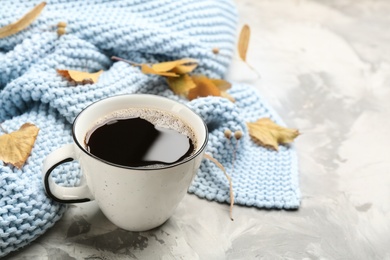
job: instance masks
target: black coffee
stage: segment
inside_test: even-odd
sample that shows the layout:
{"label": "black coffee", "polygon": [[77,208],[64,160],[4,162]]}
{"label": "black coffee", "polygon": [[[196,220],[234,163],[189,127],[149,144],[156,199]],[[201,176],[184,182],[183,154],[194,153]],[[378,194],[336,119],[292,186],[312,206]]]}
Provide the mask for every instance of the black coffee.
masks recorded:
{"label": "black coffee", "polygon": [[194,150],[194,144],[191,138],[190,128],[184,124],[181,120],[170,115],[168,116],[160,111],[155,111],[147,109],[140,112],[137,110],[125,110],[118,113],[112,118],[106,119],[95,127],[87,134],[85,142],[88,151],[94,155],[106,161],[123,166],[138,167],[157,165],[170,165],[182,160],[192,154]]}

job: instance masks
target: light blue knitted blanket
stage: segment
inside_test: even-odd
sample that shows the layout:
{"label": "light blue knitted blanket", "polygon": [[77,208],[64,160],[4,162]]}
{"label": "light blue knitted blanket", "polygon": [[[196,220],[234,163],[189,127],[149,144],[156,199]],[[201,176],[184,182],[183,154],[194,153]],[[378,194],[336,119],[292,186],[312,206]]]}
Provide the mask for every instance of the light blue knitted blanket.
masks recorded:
{"label": "light blue knitted blanket", "polygon": [[[200,114],[209,127],[210,135],[207,152],[221,162],[232,176],[236,204],[265,208],[291,209],[299,207],[299,194],[297,160],[294,148],[284,146],[277,152],[266,149],[253,143],[248,135],[246,122],[254,121],[261,117],[269,117],[283,126],[282,121],[251,86],[235,84],[229,92],[236,100],[235,104],[220,97],[209,97],[196,99],[190,102],[173,94],[162,77],[151,75],[145,75],[137,68],[122,62],[113,62],[109,57],[118,56],[139,63],[151,63],[182,58],[196,58],[200,63],[195,73],[215,78],[223,78],[236,46],[237,16],[235,7],[230,0],[153,0],[95,1],[50,0],[36,21],[25,30],[15,35],[0,39],[0,121],[3,127],[9,131],[17,130],[23,123],[30,122],[38,126],[40,131],[31,155],[21,171],[0,161],[0,257],[29,243],[43,233],[61,217],[67,207],[51,200],[45,195],[41,181],[41,166],[46,155],[60,146],[71,142],[71,124],[76,115],[90,103],[112,95],[127,93],[146,93],[164,96],[183,102]],[[206,199],[229,203],[229,185],[222,171],[209,161],[204,160],[189,192]],[[0,11],[0,27],[16,21],[40,1],[2,1]],[[56,69],[69,69],[93,71],[104,70],[97,84],[73,86],[56,73]],[[57,183],[70,186],[77,184],[80,175],[77,163],[68,163],[58,168],[54,174]],[[234,168],[232,172],[233,148],[223,133],[225,129],[240,130],[245,134],[238,146]],[[66,34],[58,38],[55,27],[59,21],[67,22]],[[218,47],[223,55],[217,55],[212,52],[213,47]]]}

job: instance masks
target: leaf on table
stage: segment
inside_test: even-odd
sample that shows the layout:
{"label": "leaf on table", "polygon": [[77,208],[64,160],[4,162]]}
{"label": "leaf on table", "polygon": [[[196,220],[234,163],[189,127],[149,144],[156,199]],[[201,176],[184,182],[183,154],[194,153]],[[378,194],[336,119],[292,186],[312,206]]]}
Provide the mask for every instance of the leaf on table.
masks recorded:
{"label": "leaf on table", "polygon": [[244,61],[246,61],[246,57],[249,44],[250,36],[250,28],[246,23],[241,30],[239,37],[238,44],[238,51],[240,58]]}
{"label": "leaf on table", "polygon": [[99,72],[91,73],[73,70],[61,70],[57,69],[57,73],[66,78],[67,80],[76,82],[78,84],[92,84],[97,83],[98,80],[100,76],[103,72],[103,70],[97,71]]}
{"label": "leaf on table", "polygon": [[250,136],[256,141],[265,146],[270,147],[278,151],[278,144],[285,144],[293,142],[296,137],[300,134],[298,130],[284,127],[278,125],[268,118],[261,118],[253,123],[247,123],[248,128]]}
{"label": "leaf on table", "polygon": [[41,3],[35,6],[32,10],[25,14],[22,18],[15,22],[1,28],[0,29],[0,38],[4,38],[17,33],[29,26],[39,15],[45,6],[47,2],[41,2]]}
{"label": "leaf on table", "polygon": [[197,99],[195,98],[201,97],[214,96],[218,96],[227,98],[234,103],[235,99],[225,92],[231,87],[231,84],[226,81],[219,79],[211,79],[203,75],[193,75],[191,77],[196,86],[189,91],[187,97],[190,100]]}
{"label": "leaf on table", "polygon": [[29,123],[24,123],[20,128],[20,129],[11,133],[0,136],[0,160],[4,161],[4,163],[9,163],[15,166],[20,169],[22,168],[25,162],[30,154],[33,147],[39,131],[39,128],[33,124]]}
{"label": "leaf on table", "polygon": [[191,77],[187,74],[183,74],[178,77],[167,77],[167,81],[169,86],[176,95],[187,95],[190,90],[196,86]]}

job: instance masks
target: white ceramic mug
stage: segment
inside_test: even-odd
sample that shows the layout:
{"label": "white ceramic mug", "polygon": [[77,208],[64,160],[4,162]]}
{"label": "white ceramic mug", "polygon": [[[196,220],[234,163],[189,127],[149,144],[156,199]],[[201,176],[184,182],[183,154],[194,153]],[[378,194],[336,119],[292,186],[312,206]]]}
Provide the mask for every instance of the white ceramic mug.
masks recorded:
{"label": "white ceramic mug", "polygon": [[[131,231],[142,231],[154,228],[164,223],[172,214],[184,196],[200,165],[208,139],[207,127],[203,120],[194,112],[186,106],[175,101],[155,95],[137,94],[129,94],[110,97],[94,103],[83,110],[76,118],[73,124],[73,143],[64,146],[52,152],[46,157],[43,167],[43,181],[47,195],[56,201],[64,203],[74,203],[95,200],[102,211],[109,220],[119,227]],[[177,163],[157,168],[131,167],[116,165],[102,160],[87,151],[84,142],[87,133],[99,119],[115,111],[134,107],[147,108],[153,108],[176,115],[193,129],[196,139],[197,145],[193,154]],[[51,172],[59,165],[73,160],[78,160],[83,176],[80,186],[74,187],[62,187],[55,183],[51,176]]]}

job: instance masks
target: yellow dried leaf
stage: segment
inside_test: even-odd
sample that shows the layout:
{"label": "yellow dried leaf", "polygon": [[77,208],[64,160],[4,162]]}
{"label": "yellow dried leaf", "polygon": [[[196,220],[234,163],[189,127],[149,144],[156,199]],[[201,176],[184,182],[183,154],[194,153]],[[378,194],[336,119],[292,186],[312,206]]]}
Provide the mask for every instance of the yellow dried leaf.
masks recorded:
{"label": "yellow dried leaf", "polygon": [[73,70],[57,70],[57,73],[71,81],[73,81],[79,84],[92,84],[97,83],[98,80],[100,76],[103,72],[103,70],[97,71],[99,72],[91,73]]}
{"label": "yellow dried leaf", "polygon": [[38,134],[39,128],[34,125],[30,123],[24,123],[20,128],[20,129],[9,134],[5,134],[0,137],[0,160],[4,161],[4,163],[9,163],[15,166],[20,169],[24,164],[30,154]]}
{"label": "yellow dried leaf", "polygon": [[145,74],[153,74],[162,76],[171,77],[179,77],[179,75],[175,73],[171,72],[160,72],[156,71],[152,68],[145,64],[141,64],[141,71]]}
{"label": "yellow dried leaf", "polygon": [[177,65],[174,69],[173,67],[172,72],[178,73],[179,74],[183,74],[192,72],[197,66],[199,64],[194,63],[192,64]]}
{"label": "yellow dried leaf", "polygon": [[194,82],[196,86],[196,87],[191,89],[188,94],[187,99],[191,100],[195,99],[199,97],[216,96],[221,96],[221,92],[218,87],[214,85],[214,84],[210,79],[205,76],[201,75],[202,76],[193,76],[191,77]]}
{"label": "yellow dried leaf", "polygon": [[196,86],[191,77],[187,74],[182,74],[184,75],[180,75],[180,77],[167,77],[167,80],[168,84],[174,93],[178,95],[186,95],[190,90]]}
{"label": "yellow dried leaf", "polygon": [[[181,66],[187,64],[193,64],[197,62],[195,59],[191,59],[187,58],[186,59],[182,59],[173,61],[165,62],[154,64],[152,65],[152,69],[157,72],[167,72],[175,69],[176,67]],[[185,71],[184,73],[186,73]]]}
{"label": "yellow dried leaf", "polygon": [[247,123],[248,128],[250,136],[256,141],[263,145],[268,147],[272,147],[273,149],[278,150],[278,144],[284,144],[293,142],[295,138],[299,135],[299,131],[297,129],[293,129],[280,126],[276,124],[268,118],[262,118],[253,123]]}
{"label": "yellow dried leaf", "polygon": [[168,77],[178,77],[183,74],[191,72],[197,67],[197,60],[189,58],[182,59],[173,61],[164,62],[153,64],[150,66],[146,64],[140,64],[129,61],[112,55],[111,59],[122,61],[128,63],[132,65],[141,67],[141,71],[145,74],[151,74],[163,76]]}
{"label": "yellow dried leaf", "polygon": [[35,6],[32,10],[25,14],[22,18],[15,22],[1,28],[0,29],[0,38],[4,38],[17,33],[29,26],[39,15],[45,6],[47,2],[41,2],[41,3]]}
{"label": "yellow dried leaf", "polygon": [[157,72],[166,72],[171,70],[175,67],[177,66],[177,61],[168,61],[170,62],[165,62],[154,64],[152,65],[152,69]]}
{"label": "yellow dried leaf", "polygon": [[220,79],[210,79],[216,87],[217,86],[221,91],[225,91],[231,88],[231,84],[228,82],[224,80]]}
{"label": "yellow dried leaf", "polygon": [[211,79],[212,82],[218,87],[221,92],[221,97],[227,98],[229,100],[234,103],[235,101],[234,97],[233,97],[226,92],[227,90],[231,88],[231,84],[228,82],[224,80],[220,79]]}
{"label": "yellow dried leaf", "polygon": [[220,79],[211,79],[203,75],[195,75],[191,77],[194,82],[196,86],[189,91],[187,97],[190,101],[199,97],[214,96],[218,96],[223,97],[228,99],[232,102],[235,102],[235,99],[225,91],[231,87],[231,84],[228,82],[224,80]]}
{"label": "yellow dried leaf", "polygon": [[246,24],[245,24],[242,29],[239,36],[238,45],[238,53],[240,57],[243,61],[246,61],[246,57],[249,43],[250,37],[250,27]]}

